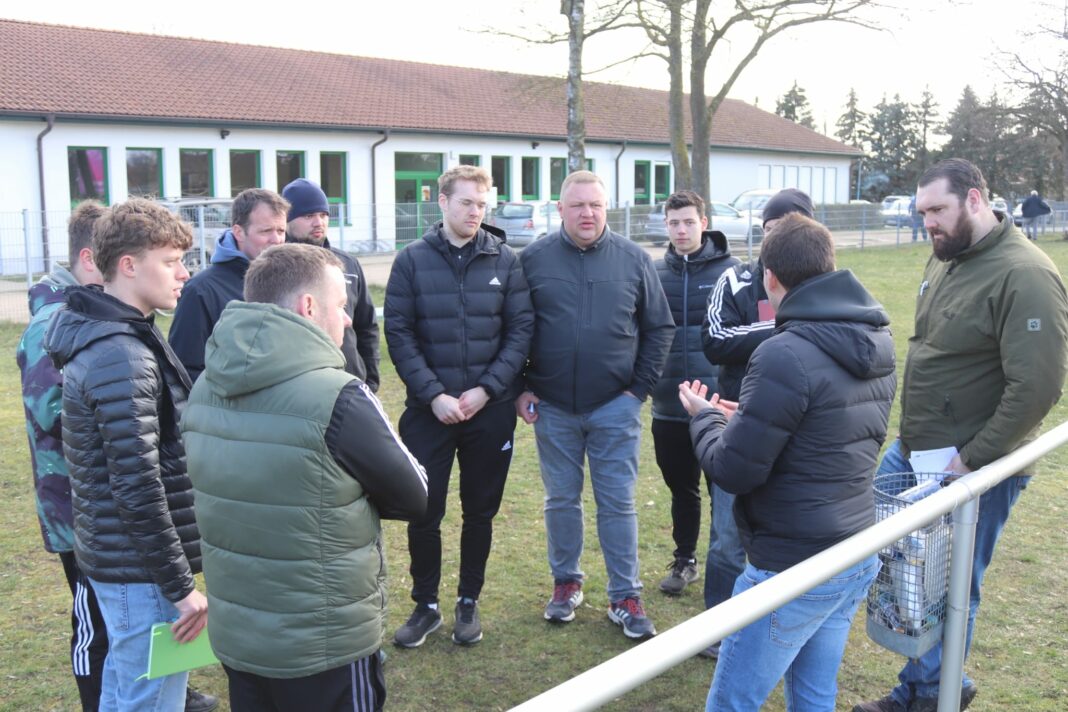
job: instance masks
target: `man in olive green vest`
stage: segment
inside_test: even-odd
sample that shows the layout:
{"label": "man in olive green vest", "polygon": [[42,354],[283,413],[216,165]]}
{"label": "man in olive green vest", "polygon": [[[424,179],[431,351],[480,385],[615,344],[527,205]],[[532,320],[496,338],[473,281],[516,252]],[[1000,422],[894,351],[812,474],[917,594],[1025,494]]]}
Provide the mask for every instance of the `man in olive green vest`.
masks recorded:
{"label": "man in olive green vest", "polygon": [[426,473],[397,437],[377,399],[363,381],[345,372],[341,345],[347,325],[345,280],[338,259],[328,251],[309,245],[287,244],[267,249],[247,270],[243,301],[228,304],[206,346],[205,371],[194,387],[182,423],[201,532],[205,576],[212,613],[209,623],[212,647],[229,676],[231,710],[281,709],[371,711],[381,709],[386,693],[378,654],[384,630],[385,571],[379,517],[409,520],[423,516],[427,502]]}

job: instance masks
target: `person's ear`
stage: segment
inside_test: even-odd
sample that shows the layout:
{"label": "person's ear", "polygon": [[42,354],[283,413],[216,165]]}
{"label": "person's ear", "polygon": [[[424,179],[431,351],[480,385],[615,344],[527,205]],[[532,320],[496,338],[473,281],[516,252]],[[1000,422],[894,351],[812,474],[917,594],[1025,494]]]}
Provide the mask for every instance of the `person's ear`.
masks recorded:
{"label": "person's ear", "polygon": [[314,296],[310,293],[302,293],[297,298],[295,312],[301,317],[313,320],[317,312],[317,305]]}
{"label": "person's ear", "polygon": [[123,254],[118,261],[116,271],[117,274],[128,278],[134,278],[136,275],[136,259],[133,255],[127,254]]}
{"label": "person's ear", "polygon": [[94,261],[92,249],[88,247],[84,247],[78,252],[77,261],[80,271],[85,275],[93,275],[99,272]]}

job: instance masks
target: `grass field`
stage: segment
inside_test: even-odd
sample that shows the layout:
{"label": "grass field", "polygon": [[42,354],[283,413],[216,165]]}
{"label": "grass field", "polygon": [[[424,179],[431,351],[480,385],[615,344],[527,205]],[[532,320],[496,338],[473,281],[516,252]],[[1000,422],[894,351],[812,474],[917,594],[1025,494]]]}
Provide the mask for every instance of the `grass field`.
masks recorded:
{"label": "grass field", "polygon": [[[496,534],[481,603],[485,640],[473,648],[459,648],[448,639],[458,559],[459,505],[454,486],[444,527],[443,604],[447,624],[417,651],[387,647],[388,710],[505,710],[632,646],[606,618],[605,575],[592,518],[596,509],[586,488],[586,602],[571,625],[552,628],[541,617],[551,587],[541,512],[542,492],[531,429],[520,424],[504,503],[496,522]],[[1068,607],[1063,580],[1068,563],[1068,449],[1047,458],[1016,509],[988,574],[972,653],[966,667],[981,689],[972,710],[1068,710]],[[0,323],[0,389],[0,691],[0,710],[76,710],[79,703],[66,658],[70,599],[58,560],[43,550],[34,510],[15,350],[22,326]],[[655,587],[671,557],[669,495],[654,461],[646,407],[638,492],[640,547],[647,610],[662,632],[702,610],[700,589],[691,587],[678,599],[666,599]],[[853,270],[890,312],[901,365],[911,325],[915,294],[929,246],[840,251],[839,265]],[[883,695],[894,684],[902,659],[869,642],[864,633],[863,613],[857,618],[839,677],[838,709],[848,711],[855,702]],[[702,710],[713,669],[712,661],[694,658],[614,702],[608,710]],[[388,637],[411,611],[404,525],[387,521],[384,533],[390,565]],[[394,421],[402,413],[403,389],[384,352],[382,398]],[[220,668],[194,672],[193,685],[225,698],[227,681]],[[1050,240],[1041,244],[1058,264],[1062,274],[1068,274],[1068,242]],[[1068,406],[1062,401],[1047,420],[1047,426],[1068,420]],[[765,707],[782,711],[781,686]],[[896,431],[897,409],[891,419],[891,437]]]}

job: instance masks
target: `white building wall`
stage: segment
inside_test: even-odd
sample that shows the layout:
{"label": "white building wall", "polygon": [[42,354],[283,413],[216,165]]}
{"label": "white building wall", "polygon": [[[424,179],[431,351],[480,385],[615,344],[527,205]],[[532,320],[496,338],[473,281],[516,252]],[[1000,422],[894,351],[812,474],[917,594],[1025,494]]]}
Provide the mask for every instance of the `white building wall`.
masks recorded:
{"label": "white building wall", "polygon": [[849,199],[850,159],[846,157],[782,152],[738,151],[714,149],[710,158],[711,196],[713,200],[729,202],[745,190],[756,189],[798,188],[808,193],[816,204],[846,203]]}

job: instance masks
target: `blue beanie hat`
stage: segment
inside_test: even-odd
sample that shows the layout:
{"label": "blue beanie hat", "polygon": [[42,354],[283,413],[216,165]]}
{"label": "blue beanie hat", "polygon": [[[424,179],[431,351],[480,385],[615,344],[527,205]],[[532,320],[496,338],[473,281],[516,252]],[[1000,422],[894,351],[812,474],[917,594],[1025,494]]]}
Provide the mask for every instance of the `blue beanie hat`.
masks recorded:
{"label": "blue beanie hat", "polygon": [[324,212],[329,214],[329,205],[326,195],[319,185],[304,178],[299,178],[286,185],[281,194],[291,205],[287,215],[287,221],[291,221],[297,218],[314,213]]}
{"label": "blue beanie hat", "polygon": [[763,209],[762,218],[764,224],[773,219],[780,218],[790,213],[799,213],[810,219],[814,217],[814,213],[812,201],[806,193],[794,188],[789,188],[780,191],[767,201]]}

